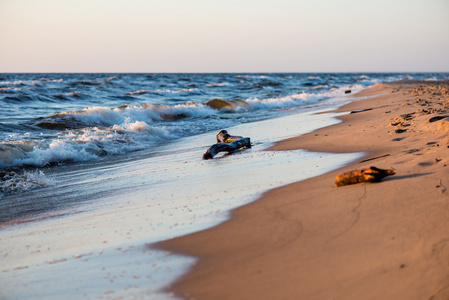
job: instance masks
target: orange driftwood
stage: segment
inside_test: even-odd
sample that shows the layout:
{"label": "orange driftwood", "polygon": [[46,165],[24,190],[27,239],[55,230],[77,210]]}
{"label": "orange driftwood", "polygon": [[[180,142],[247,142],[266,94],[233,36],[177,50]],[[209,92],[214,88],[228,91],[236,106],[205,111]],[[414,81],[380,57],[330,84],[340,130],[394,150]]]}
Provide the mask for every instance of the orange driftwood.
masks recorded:
{"label": "orange driftwood", "polygon": [[365,182],[378,182],[382,180],[386,176],[394,175],[396,173],[392,170],[381,169],[371,166],[373,167],[368,168],[349,172],[338,175],[336,178],[335,184],[337,187],[342,186],[353,184]]}

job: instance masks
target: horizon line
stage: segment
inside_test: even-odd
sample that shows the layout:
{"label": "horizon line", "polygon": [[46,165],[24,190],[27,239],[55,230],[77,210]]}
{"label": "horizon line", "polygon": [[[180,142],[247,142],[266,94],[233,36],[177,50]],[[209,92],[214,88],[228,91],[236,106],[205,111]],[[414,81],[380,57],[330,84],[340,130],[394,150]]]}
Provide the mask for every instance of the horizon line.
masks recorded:
{"label": "horizon line", "polygon": [[105,72],[97,71],[65,71],[61,72],[53,71],[48,72],[44,71],[15,71],[17,72],[0,71],[0,74],[263,74],[306,74],[310,73],[333,74],[342,74],[346,73],[353,74],[361,73],[365,74],[388,73],[392,74],[409,73],[449,73],[449,69],[448,71],[284,71],[286,72],[280,71],[226,71],[222,72],[218,71],[210,72],[212,71],[200,71],[196,72],[192,71],[179,71],[175,72],[159,71],[140,71],[136,72],[128,71],[122,72],[124,71],[109,71]]}

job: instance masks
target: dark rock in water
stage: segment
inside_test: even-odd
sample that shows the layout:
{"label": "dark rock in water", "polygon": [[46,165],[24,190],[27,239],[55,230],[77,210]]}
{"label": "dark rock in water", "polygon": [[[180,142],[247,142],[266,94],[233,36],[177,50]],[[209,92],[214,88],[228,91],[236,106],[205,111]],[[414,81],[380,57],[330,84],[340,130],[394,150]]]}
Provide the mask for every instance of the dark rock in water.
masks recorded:
{"label": "dark rock in water", "polygon": [[216,98],[205,102],[204,104],[214,109],[219,110],[225,109],[234,110],[238,108],[242,108],[246,109],[249,108],[249,104],[243,100],[239,99],[227,100]]}
{"label": "dark rock in water", "polygon": [[351,93],[351,90],[345,90],[345,94],[347,94]]}

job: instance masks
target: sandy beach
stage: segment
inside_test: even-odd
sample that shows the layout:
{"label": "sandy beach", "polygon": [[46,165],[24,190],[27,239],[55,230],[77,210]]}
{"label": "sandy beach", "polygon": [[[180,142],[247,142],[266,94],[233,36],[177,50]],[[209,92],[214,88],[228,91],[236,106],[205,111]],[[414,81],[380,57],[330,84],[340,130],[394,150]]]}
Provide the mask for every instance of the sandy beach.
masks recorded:
{"label": "sandy beach", "polygon": [[[421,82],[402,81],[389,84],[378,84],[355,95],[366,99],[352,102],[340,108],[340,112],[353,112],[339,117],[344,122],[280,142],[269,150],[304,149],[314,151],[343,153],[364,152],[365,156],[352,164],[324,175],[278,188],[265,193],[261,199],[233,211],[231,219],[211,229],[159,243],[157,248],[200,258],[188,274],[182,277],[169,288],[170,292],[187,299],[434,299],[449,299],[449,82]],[[371,166],[395,170],[396,175],[386,178],[379,183],[364,183],[336,188],[334,182],[337,174]]]}

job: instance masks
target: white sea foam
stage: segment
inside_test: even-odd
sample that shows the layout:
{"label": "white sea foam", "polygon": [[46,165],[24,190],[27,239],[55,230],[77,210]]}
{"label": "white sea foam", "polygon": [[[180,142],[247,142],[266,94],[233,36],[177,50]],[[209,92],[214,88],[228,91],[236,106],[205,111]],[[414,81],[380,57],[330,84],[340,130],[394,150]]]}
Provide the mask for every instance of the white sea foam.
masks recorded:
{"label": "white sea foam", "polygon": [[124,95],[140,95],[145,94],[151,92],[148,90],[137,90],[139,91],[131,92],[124,93]]}
{"label": "white sea foam", "polygon": [[36,166],[44,166],[51,163],[69,161],[84,161],[95,160],[105,155],[115,155],[143,149],[148,146],[163,140],[173,139],[180,136],[162,127],[154,127],[142,121],[131,121],[127,117],[122,124],[116,124],[107,128],[89,127],[78,130],[71,130],[58,133],[58,137],[51,139],[40,141],[29,141],[25,144],[23,140],[15,141],[9,143],[0,144],[0,168],[25,165]]}
{"label": "white sea foam", "polygon": [[262,99],[252,98],[245,101],[250,104],[253,109],[277,109],[284,108],[295,107],[325,99],[336,97],[343,95],[345,90],[350,89],[355,92],[362,89],[364,87],[361,85],[350,85],[338,88],[332,90],[319,93],[310,93],[304,92],[283,97],[275,98]]}
{"label": "white sea foam", "polygon": [[117,124],[121,124],[125,122],[133,122],[140,121],[150,123],[166,120],[172,120],[180,118],[192,117],[202,117],[209,116],[216,113],[216,111],[209,107],[197,102],[186,102],[188,103],[170,106],[166,105],[154,105],[128,106],[124,108],[120,108],[94,107],[86,108],[81,111],[73,112],[65,112],[57,115],[69,115],[80,121],[89,124],[100,124],[112,126]]}
{"label": "white sea foam", "polygon": [[[185,118],[192,118],[205,117],[217,114],[217,110],[198,102],[190,101],[184,104],[180,104],[171,106],[167,105],[153,105],[149,104],[137,106],[127,106],[123,108],[92,107],[86,108],[81,111],[71,112],[65,112],[58,115],[69,115],[80,121],[89,124],[100,124],[112,126],[116,124],[122,124],[127,120],[132,122],[141,121],[149,124],[160,121],[167,120],[173,120]],[[311,102],[343,95],[345,90],[350,89],[354,91],[362,89],[362,85],[350,85],[319,93],[310,93],[304,92],[283,97],[271,98],[264,99],[252,98],[245,100],[249,105],[249,110],[272,109],[294,107],[302,105],[306,102]],[[238,110],[244,110],[246,106],[241,106]]]}
{"label": "white sea foam", "polygon": [[186,88],[184,89],[175,90],[165,89],[158,89],[150,91],[152,92],[166,95],[175,96],[184,96],[198,94],[202,94],[202,92],[197,88]]}
{"label": "white sea foam", "polygon": [[223,83],[217,83],[204,85],[207,87],[215,87],[226,86],[230,84],[226,82],[221,82]]}
{"label": "white sea foam", "polygon": [[36,85],[40,86],[42,83],[55,82],[62,82],[63,80],[64,79],[51,80],[47,80],[43,78],[39,80],[25,80],[7,81],[0,81],[0,85],[20,86],[32,85]]}
{"label": "white sea foam", "polygon": [[18,88],[5,87],[1,87],[0,89],[0,93],[13,93],[18,92],[22,89]]}
{"label": "white sea foam", "polygon": [[0,182],[0,198],[5,194],[13,193],[22,192],[32,189],[49,185],[53,184],[54,180],[47,177],[43,172],[39,170],[33,171],[26,171],[20,174],[13,172],[3,172],[2,176],[2,180]]}
{"label": "white sea foam", "polygon": [[62,82],[63,80],[62,78],[58,79],[53,79],[41,78],[40,81],[45,82]]}
{"label": "white sea foam", "polygon": [[211,108],[198,102],[189,102],[185,104],[171,106],[159,105],[129,106],[124,109],[118,108],[113,109],[102,107],[90,107],[77,112],[65,112],[51,117],[70,116],[85,123],[86,127],[75,130],[68,130],[59,132],[56,137],[51,137],[39,141],[26,139],[26,134],[10,136],[10,142],[0,144],[0,168],[23,165],[42,166],[55,162],[95,160],[105,155],[115,155],[143,149],[160,141],[173,139],[186,135],[195,133],[195,127],[181,128],[181,125],[174,125],[169,128],[161,125],[153,126],[154,121],[173,120],[179,118],[208,116],[217,112]]}
{"label": "white sea foam", "polygon": [[0,84],[7,85],[22,85],[20,86],[26,85],[31,83],[33,81],[29,81],[20,80],[16,81],[1,81]]}
{"label": "white sea foam", "polygon": [[64,112],[59,115],[71,115],[76,119],[88,124],[101,124],[108,125],[119,124],[123,122],[125,117],[122,114],[120,109],[113,109],[102,107],[97,107],[96,106],[92,107],[86,108],[81,111],[75,112]]}

